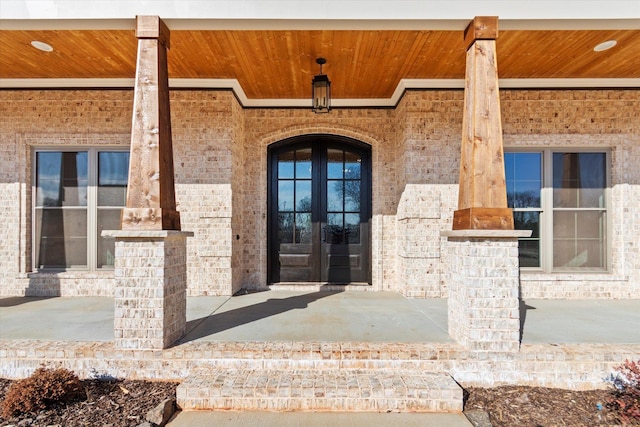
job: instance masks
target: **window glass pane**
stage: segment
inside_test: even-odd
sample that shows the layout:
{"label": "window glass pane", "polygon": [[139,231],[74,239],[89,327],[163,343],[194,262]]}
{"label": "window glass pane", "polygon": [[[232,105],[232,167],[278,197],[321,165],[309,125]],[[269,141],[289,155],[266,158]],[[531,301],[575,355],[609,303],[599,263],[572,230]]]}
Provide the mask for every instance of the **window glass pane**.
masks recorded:
{"label": "window glass pane", "polygon": [[278,211],[287,211],[292,212],[294,209],[294,181],[290,180],[282,180],[278,182]]}
{"label": "window glass pane", "polygon": [[37,253],[36,264],[38,268],[56,268],[87,267],[87,209],[79,209],[46,208],[48,209],[36,209],[35,213],[36,229],[36,247]]}
{"label": "window glass pane", "polygon": [[87,206],[88,167],[88,157],[87,152],[36,152],[36,206]]}
{"label": "window glass pane", "polygon": [[540,244],[539,240],[519,240],[519,267],[540,267]]}
{"label": "window glass pane", "polygon": [[97,210],[97,267],[100,268],[114,266],[115,254],[115,239],[110,237],[105,237],[101,236],[102,230],[116,230],[120,228],[120,219],[121,209],[106,209],[102,208]]}
{"label": "window glass pane", "polygon": [[353,153],[345,152],[345,179],[359,179],[361,176],[361,159],[360,155]]}
{"label": "window glass pane", "polygon": [[588,208],[600,208],[605,206],[604,197],[604,192],[606,184],[606,153],[553,153],[553,199],[554,207],[569,208],[575,207]]}
{"label": "window glass pane", "polygon": [[296,192],[295,196],[296,204],[296,212],[311,212],[311,181],[304,180],[302,181],[296,181],[295,185],[296,187]]}
{"label": "window glass pane", "polygon": [[295,237],[295,243],[311,243],[311,213],[303,213],[301,214],[296,214],[295,218],[296,222],[295,229],[296,234]]}
{"label": "window glass pane", "polygon": [[532,237],[519,239],[519,253],[520,267],[540,267],[540,212],[535,211],[513,211],[515,228],[519,230],[532,230]]}
{"label": "window glass pane", "polygon": [[311,148],[296,151],[296,178],[301,179],[311,179],[312,173]]}
{"label": "window glass pane", "polygon": [[540,207],[540,191],[542,187],[542,153],[505,153],[505,167],[507,191],[508,206],[512,208],[525,208]]}
{"label": "window glass pane", "polygon": [[332,244],[340,244],[344,243],[344,231],[343,214],[327,214],[327,224],[325,227],[326,238],[326,242]]}
{"label": "window glass pane", "polygon": [[129,152],[100,152],[98,155],[98,206],[124,206],[126,202],[126,193],[128,177],[129,157]]}
{"label": "window glass pane", "polygon": [[520,230],[531,230],[532,234],[530,238],[540,238],[540,211],[516,211],[513,213],[514,219],[515,229]]}
{"label": "window glass pane", "polygon": [[330,212],[343,212],[343,191],[344,181],[340,180],[327,180],[327,210]]}
{"label": "window glass pane", "polygon": [[278,178],[294,179],[294,167],[295,151],[282,153],[278,157]]}
{"label": "window glass pane", "polygon": [[345,214],[345,235],[346,243],[350,243],[355,244],[360,243],[360,214]]}
{"label": "window glass pane", "polygon": [[327,177],[331,179],[343,179],[343,150],[329,149],[327,151],[328,160],[327,161]]}
{"label": "window glass pane", "polygon": [[605,244],[606,216],[604,211],[555,211],[553,217],[553,251],[554,267],[582,267],[605,268]]}

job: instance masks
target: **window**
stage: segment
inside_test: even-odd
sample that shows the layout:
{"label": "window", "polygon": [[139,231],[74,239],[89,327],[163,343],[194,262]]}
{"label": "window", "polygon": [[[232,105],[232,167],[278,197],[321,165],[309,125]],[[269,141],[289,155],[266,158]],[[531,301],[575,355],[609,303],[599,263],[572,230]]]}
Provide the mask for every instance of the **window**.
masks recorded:
{"label": "window", "polygon": [[605,270],[607,266],[607,219],[606,200],[607,178],[607,152],[581,151],[569,152],[550,150],[533,151],[505,151],[505,165],[508,206],[513,208],[515,229],[532,230],[532,237],[520,239],[520,266],[539,268],[545,271]]}
{"label": "window", "polygon": [[129,151],[87,149],[83,151],[57,151],[39,150],[35,152],[35,164],[34,239],[34,265],[39,269],[98,269],[114,266],[114,239],[100,236],[102,230],[119,228],[120,210],[125,204],[129,159]]}

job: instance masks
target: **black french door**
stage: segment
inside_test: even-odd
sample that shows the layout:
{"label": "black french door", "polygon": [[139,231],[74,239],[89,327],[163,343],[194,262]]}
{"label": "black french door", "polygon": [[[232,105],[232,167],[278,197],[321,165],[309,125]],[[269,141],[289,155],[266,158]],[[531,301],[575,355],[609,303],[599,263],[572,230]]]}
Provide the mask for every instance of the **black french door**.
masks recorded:
{"label": "black french door", "polygon": [[369,228],[371,196],[370,150],[367,145],[348,139],[329,136],[309,136],[281,142],[269,150],[269,283],[291,282],[295,283],[316,282],[341,284],[370,282],[370,233]]}

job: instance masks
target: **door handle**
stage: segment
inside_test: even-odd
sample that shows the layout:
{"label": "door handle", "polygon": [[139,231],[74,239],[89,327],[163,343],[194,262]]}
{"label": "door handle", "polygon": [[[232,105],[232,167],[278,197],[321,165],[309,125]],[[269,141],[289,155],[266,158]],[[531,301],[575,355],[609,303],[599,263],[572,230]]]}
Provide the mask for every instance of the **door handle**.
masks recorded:
{"label": "door handle", "polygon": [[326,243],[326,226],[323,226],[322,229],[322,242],[325,243]]}

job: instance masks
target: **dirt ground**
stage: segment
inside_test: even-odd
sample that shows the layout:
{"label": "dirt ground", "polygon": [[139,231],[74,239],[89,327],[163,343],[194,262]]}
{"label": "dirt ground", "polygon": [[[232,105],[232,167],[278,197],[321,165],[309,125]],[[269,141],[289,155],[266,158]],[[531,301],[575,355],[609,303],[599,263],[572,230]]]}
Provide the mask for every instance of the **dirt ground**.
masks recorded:
{"label": "dirt ground", "polygon": [[[465,411],[482,410],[488,412],[493,427],[535,426],[604,426],[619,425],[614,414],[608,410],[606,404],[609,394],[609,390],[583,391],[574,391],[534,387],[505,386],[493,388],[470,388],[466,390]],[[16,425],[25,426],[63,426],[67,427],[84,426],[120,427],[137,426],[145,421],[145,415],[149,410],[168,398],[175,398],[177,383],[134,381],[127,380],[113,381],[85,380],[83,383],[87,392],[87,400],[73,403],[67,406],[53,407],[36,413],[26,414],[10,419],[0,418],[0,426]],[[0,379],[0,402],[12,381]]]}

